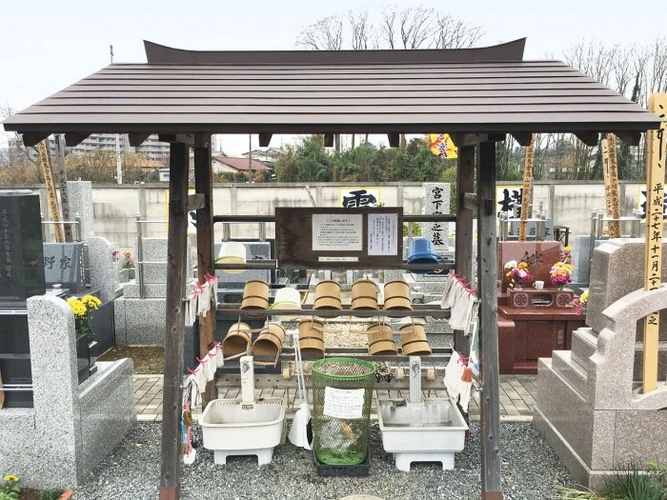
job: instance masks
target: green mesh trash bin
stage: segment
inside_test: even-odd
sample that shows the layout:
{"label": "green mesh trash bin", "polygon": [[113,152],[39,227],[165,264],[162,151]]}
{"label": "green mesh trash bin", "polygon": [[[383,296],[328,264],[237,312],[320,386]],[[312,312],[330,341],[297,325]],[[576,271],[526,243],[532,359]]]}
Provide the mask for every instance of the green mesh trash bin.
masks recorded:
{"label": "green mesh trash bin", "polygon": [[321,462],[330,465],[351,465],[360,464],[366,460],[368,449],[369,425],[373,389],[376,368],[373,364],[363,360],[331,357],[319,360],[312,364],[313,404],[313,432],[315,457]]}

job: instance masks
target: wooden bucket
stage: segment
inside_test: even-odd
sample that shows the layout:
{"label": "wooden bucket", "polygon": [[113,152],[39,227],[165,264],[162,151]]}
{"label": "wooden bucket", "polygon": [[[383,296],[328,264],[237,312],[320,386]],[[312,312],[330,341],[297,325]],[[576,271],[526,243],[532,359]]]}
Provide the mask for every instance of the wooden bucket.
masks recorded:
{"label": "wooden bucket", "polygon": [[336,297],[340,300],[341,293],[340,292],[340,285],[338,282],[331,280],[322,280],[316,285],[315,292],[316,297],[323,296]]}
{"label": "wooden bucket", "polygon": [[400,327],[401,342],[403,345],[404,341],[403,338],[405,337],[408,341],[413,340],[427,340],[427,339],[424,327],[422,324],[411,324],[407,323]]}
{"label": "wooden bucket", "polygon": [[340,297],[328,296],[317,296],[313,303],[313,309],[334,309],[338,310],[342,309],[342,303]]}
{"label": "wooden bucket", "polygon": [[426,338],[423,325],[414,324],[416,325],[405,324],[401,329],[400,338],[402,346],[402,353],[405,355],[428,355],[432,353],[432,350]]}
{"label": "wooden bucket", "polygon": [[222,342],[222,349],[224,357],[247,353],[251,338],[251,328],[246,323],[238,322],[230,326],[227,334]]}
{"label": "wooden bucket", "polygon": [[269,305],[269,286],[267,282],[260,280],[251,280],[246,282],[244,289],[243,298],[240,309],[246,311],[257,309],[268,309]]}
{"label": "wooden bucket", "polygon": [[374,355],[393,355],[397,354],[398,350],[394,341],[392,340],[378,340],[371,343],[369,340],[369,354]]}
{"label": "wooden bucket", "polygon": [[303,359],[319,359],[323,357],[325,352],[324,337],[324,324],[322,321],[313,319],[306,319],[299,322],[299,345]]}
{"label": "wooden bucket", "polygon": [[397,354],[398,351],[394,341],[393,331],[390,325],[377,323],[370,325],[367,329],[368,334],[369,354],[373,355],[378,354]]}
{"label": "wooden bucket", "polygon": [[374,310],[378,309],[377,297],[367,297],[362,296],[358,297],[352,298],[350,306],[351,310]]}
{"label": "wooden bucket", "polygon": [[281,325],[277,323],[267,323],[264,328],[262,328],[257,338],[252,346],[252,353],[257,359],[261,358],[265,360],[274,360],[282,350],[285,335],[285,331]]}
{"label": "wooden bucket", "polygon": [[404,280],[395,280],[386,283],[384,286],[384,309],[412,309],[411,296],[409,286]]}

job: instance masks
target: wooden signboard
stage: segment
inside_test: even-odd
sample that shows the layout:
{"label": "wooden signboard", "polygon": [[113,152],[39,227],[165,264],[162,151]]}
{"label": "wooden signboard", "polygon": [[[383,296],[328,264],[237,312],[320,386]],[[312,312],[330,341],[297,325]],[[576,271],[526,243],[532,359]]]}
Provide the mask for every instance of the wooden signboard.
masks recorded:
{"label": "wooden signboard", "polygon": [[276,231],[276,254],[279,268],[284,269],[322,268],[347,269],[386,268],[401,266],[403,253],[402,246],[403,213],[401,207],[386,207],[355,209],[327,208],[293,208],[277,207],[275,211]]}
{"label": "wooden signboard", "polygon": [[[667,159],[667,94],[661,93],[654,93],[649,100],[649,109],[659,116],[662,121],[660,129],[647,131],[647,148],[646,219],[646,241],[644,289],[648,291],[659,289],[661,285],[661,269],[663,229],[663,214],[665,170]],[[643,377],[643,392],[647,393],[657,389],[660,311],[657,311],[645,317],[644,328],[644,354]]]}

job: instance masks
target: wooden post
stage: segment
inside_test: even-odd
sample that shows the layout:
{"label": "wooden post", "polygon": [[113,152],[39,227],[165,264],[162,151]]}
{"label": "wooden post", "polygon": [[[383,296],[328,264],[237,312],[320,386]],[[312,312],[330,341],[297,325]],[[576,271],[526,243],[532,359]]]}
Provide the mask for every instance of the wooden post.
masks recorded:
{"label": "wooden post", "polygon": [[[67,222],[71,222],[70,214],[68,190],[66,169],[65,162],[65,147],[66,149],[64,134],[57,134],[54,136],[58,155],[56,173],[56,180],[59,186],[60,196],[60,206],[62,214],[62,219]],[[68,223],[63,224],[65,242],[73,242],[72,224]]]}
{"label": "wooden post", "polygon": [[[212,182],[211,159],[210,136],[206,141],[206,146],[195,146],[194,151],[195,181],[196,194],[204,194],[205,202],[204,208],[198,209],[196,213],[197,239],[197,257],[198,279],[201,284],[205,283],[206,274],[215,274],[213,248],[214,233],[212,199]],[[202,360],[215,340],[216,322],[216,309],[212,307],[206,316],[198,316],[199,330],[199,356]],[[205,393],[202,397],[202,407],[205,408],[209,401],[217,398],[215,380],[207,384]]]}
{"label": "wooden post", "polygon": [[531,196],[531,188],[534,163],[534,157],[536,134],[531,134],[531,140],[525,152],[525,160],[522,195],[518,241],[525,242],[526,238],[527,220],[530,206]]}
{"label": "wooden post", "polygon": [[[466,193],[472,193],[474,188],[475,152],[475,146],[467,146],[458,148],[457,171],[457,201],[456,224],[455,255],[455,264],[456,272],[460,275],[472,278],[472,262],[473,210],[465,207],[464,198]],[[469,339],[460,331],[454,331],[454,337],[455,348],[468,357],[470,348]]]}
{"label": "wooden post", "polygon": [[497,255],[495,197],[495,142],[483,142],[479,145],[477,166],[478,192],[478,277],[480,303],[480,354],[482,391],[480,397],[481,424],[482,500],[498,500],[503,498],[501,487],[501,467],[499,389],[498,344],[497,301],[496,275],[497,269]]}
{"label": "wooden post", "polygon": [[48,145],[46,140],[41,140],[38,145],[38,149],[40,158],[40,165],[46,188],[48,202],[54,224],[54,229],[56,242],[63,242],[65,241],[61,224],[60,213],[58,207],[58,202],[53,179],[49,156]]}
{"label": "wooden post", "polygon": [[[616,145],[615,135],[609,132],[601,142],[603,165],[603,173],[605,189],[606,207],[606,212],[607,216],[613,219],[620,219],[620,205],[617,162]],[[621,226],[620,221],[609,221],[608,226],[609,238],[617,238],[621,237]]]}
{"label": "wooden post", "polygon": [[170,146],[170,170],[169,195],[167,285],[166,314],[166,326],[161,455],[162,460],[159,496],[159,500],[177,500],[180,496],[180,426],[182,407],[182,394],[184,335],[184,305],[187,246],[187,211],[189,156],[186,144],[173,142]]}
{"label": "wooden post", "polygon": [[[662,119],[660,129],[647,131],[647,142],[648,152],[647,156],[646,209],[645,261],[644,278],[644,289],[648,291],[659,289],[662,283],[661,272],[663,225],[664,184],[665,180],[665,163],[667,159],[667,94],[661,93],[655,93],[650,96],[648,108]],[[656,311],[645,317],[644,324],[643,385],[643,392],[647,393],[657,389],[660,311]]]}

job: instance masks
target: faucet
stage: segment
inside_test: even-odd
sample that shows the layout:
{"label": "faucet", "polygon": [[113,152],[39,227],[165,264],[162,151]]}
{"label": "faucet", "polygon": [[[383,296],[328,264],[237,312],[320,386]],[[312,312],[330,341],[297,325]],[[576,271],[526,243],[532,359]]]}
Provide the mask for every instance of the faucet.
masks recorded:
{"label": "faucet", "polygon": [[418,356],[410,356],[409,361],[410,370],[409,389],[409,404],[417,404],[421,403],[421,358]]}

